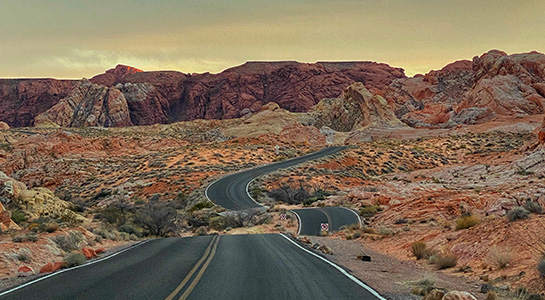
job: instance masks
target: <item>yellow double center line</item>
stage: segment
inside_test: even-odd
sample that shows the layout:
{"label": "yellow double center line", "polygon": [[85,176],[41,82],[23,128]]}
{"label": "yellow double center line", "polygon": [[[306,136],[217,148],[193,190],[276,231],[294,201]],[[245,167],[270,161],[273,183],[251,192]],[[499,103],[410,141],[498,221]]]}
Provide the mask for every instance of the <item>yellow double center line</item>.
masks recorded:
{"label": "yellow double center line", "polygon": [[203,256],[199,260],[192,269],[187,275],[184,279],[177,287],[165,300],[172,300],[188,282],[194,274],[199,268],[203,263],[206,259],[206,261],[194,279],[179,299],[180,300],[184,300],[188,297],[199,281],[204,273],[206,269],[212,260],[216,252],[217,246],[219,242],[220,236],[218,235],[213,237]]}

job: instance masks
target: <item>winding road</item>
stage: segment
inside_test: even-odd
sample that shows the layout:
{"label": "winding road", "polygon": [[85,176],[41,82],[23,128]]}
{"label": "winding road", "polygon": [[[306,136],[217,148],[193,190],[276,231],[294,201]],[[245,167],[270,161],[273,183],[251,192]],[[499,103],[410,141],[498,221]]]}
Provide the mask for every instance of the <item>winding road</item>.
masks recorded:
{"label": "winding road", "polygon": [[[263,207],[253,200],[248,192],[249,184],[256,178],[265,174],[297,165],[304,162],[317,159],[334,154],[346,149],[346,147],[339,146],[337,147],[328,147],[316,152],[307,155],[276,163],[266,165],[244,171],[226,176],[214,182],[208,186],[205,193],[208,199],[218,205],[230,210],[242,210]],[[321,230],[321,224],[327,223],[330,231],[337,230],[342,226],[361,223],[358,215],[351,210],[340,207],[329,207],[325,208],[319,208],[297,209],[290,211],[296,214],[299,222],[299,230],[298,234],[307,235],[319,235]]]}
{"label": "winding road", "polygon": [[[12,289],[0,292],[0,299],[71,299],[156,299],[177,300],[236,299],[303,299],[352,299],[385,300],[379,294],[342,268],[312,250],[303,247],[289,236],[282,234],[258,234],[252,235],[217,235],[180,238],[166,238],[145,241],[124,250],[77,267],[46,275]],[[338,152],[343,148],[328,148],[318,152],[292,160],[262,167],[225,177],[207,188],[207,195],[221,205],[233,209],[260,207],[245,192],[250,181],[257,176],[288,166]],[[359,222],[358,216],[352,211],[338,207],[293,210],[300,220],[300,231],[309,234],[316,234],[318,224],[328,222],[332,231],[351,222]]]}

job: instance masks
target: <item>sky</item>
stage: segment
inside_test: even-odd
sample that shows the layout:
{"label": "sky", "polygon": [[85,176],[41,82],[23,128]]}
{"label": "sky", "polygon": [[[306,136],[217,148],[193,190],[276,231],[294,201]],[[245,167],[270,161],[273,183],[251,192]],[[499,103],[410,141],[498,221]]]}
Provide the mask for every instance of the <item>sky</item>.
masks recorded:
{"label": "sky", "polygon": [[545,52],[545,23],[543,17],[545,0],[304,0],[220,0],[114,0],[79,1],[75,0],[0,0],[0,78],[42,77],[65,78],[89,78],[119,64],[129,65],[145,70],[177,70],[186,73],[218,72],[248,61],[296,60],[302,62],[357,60],[382,62],[406,69],[406,74],[425,73],[459,59],[471,59],[492,49],[498,49],[511,53],[535,51]]}

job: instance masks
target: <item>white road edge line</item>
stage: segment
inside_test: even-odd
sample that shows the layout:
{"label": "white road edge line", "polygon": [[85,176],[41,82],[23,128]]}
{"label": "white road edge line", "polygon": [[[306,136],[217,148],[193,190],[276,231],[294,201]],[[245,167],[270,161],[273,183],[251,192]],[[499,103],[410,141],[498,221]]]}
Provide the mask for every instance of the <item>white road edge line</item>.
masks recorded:
{"label": "white road edge line", "polygon": [[352,275],[336,264],[319,255],[308,250],[298,244],[285,235],[283,234],[278,234],[280,235],[296,246],[300,249],[318,258],[327,263],[339,271],[344,275],[353,281],[357,284],[365,289],[380,300],[387,300],[380,295],[380,294]]}
{"label": "white road edge line", "polygon": [[66,272],[87,266],[100,262],[104,261],[120,254],[144,244],[151,240],[147,240],[142,242],[138,243],[127,248],[102,258],[88,262],[82,265],[66,269],[63,269],[45,276],[38,278],[13,288],[0,293],[0,296],[3,296],[20,289],[30,285],[46,279],[60,274]]}
{"label": "white road edge line", "polygon": [[357,214],[354,210],[344,207],[340,206],[338,206],[342,208],[350,211],[356,215],[359,221],[360,227],[362,226],[362,222],[361,218],[358,213]]}
{"label": "white road edge line", "polygon": [[299,215],[294,211],[293,210],[289,210],[289,212],[290,212],[296,215],[296,216],[298,220],[298,228],[297,235],[300,235],[302,224],[302,222]]}
{"label": "white road edge line", "polygon": [[255,203],[261,207],[265,207],[265,206],[259,203],[254,199],[253,198],[250,194],[249,191],[249,187],[251,183],[259,177],[263,175],[258,175],[260,176],[257,176],[253,178],[247,183],[246,188],[246,192],[249,198]]}

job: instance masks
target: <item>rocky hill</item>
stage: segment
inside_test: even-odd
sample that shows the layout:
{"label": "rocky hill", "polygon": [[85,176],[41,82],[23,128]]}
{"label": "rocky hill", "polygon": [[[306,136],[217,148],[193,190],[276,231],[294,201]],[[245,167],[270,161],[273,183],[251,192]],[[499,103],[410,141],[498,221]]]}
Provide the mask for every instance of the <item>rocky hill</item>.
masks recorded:
{"label": "rocky hill", "polygon": [[[0,120],[12,127],[39,125],[118,127],[122,126],[162,124],[199,119],[232,119],[259,112],[265,104],[272,102],[291,112],[308,112],[323,99],[342,98],[346,87],[360,81],[369,92],[369,99],[383,99],[389,105],[398,119],[411,127],[434,128],[448,128],[463,124],[478,124],[501,117],[516,118],[543,113],[545,101],[545,55],[535,52],[509,55],[499,50],[493,50],[473,59],[457,61],[438,70],[408,78],[401,69],[374,62],[320,62],[312,64],[288,61],[276,62],[249,62],[216,74],[186,74],[175,71],[146,72],[132,67],[120,65],[88,80],[73,81],[46,79],[0,80]],[[353,107],[356,111],[347,106],[342,108],[348,116],[343,122],[358,118],[359,104],[374,105],[364,101]],[[339,105],[327,100],[322,104],[339,113]]]}
{"label": "rocky hill", "polygon": [[[88,80],[74,81],[41,80],[0,80],[0,119],[12,127],[31,126],[35,121],[40,124],[53,123],[63,126],[116,126],[145,125],[199,119],[227,119],[236,118],[251,112],[259,111],[263,105],[269,102],[278,103],[281,108],[296,112],[307,111],[322,99],[338,96],[352,82],[363,82],[371,91],[378,91],[385,88],[396,78],[405,78],[404,70],[373,62],[320,62],[313,64],[293,62],[249,62],[243,65],[226,70],[218,74],[185,74],[173,71],[144,72],[136,68],[120,65],[90,79],[95,86],[89,86]],[[115,115],[110,115],[113,110]]]}
{"label": "rocky hill", "polygon": [[385,90],[385,97],[394,108],[397,116],[404,122],[414,127],[450,127],[460,124],[472,124],[485,122],[499,116],[507,116],[518,117],[543,113],[543,109],[545,102],[545,55],[535,52],[510,55],[501,51],[493,50],[469,61],[458,61],[449,65],[438,71],[432,71],[425,75],[418,75],[414,77],[394,80],[390,86]]}

